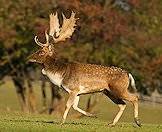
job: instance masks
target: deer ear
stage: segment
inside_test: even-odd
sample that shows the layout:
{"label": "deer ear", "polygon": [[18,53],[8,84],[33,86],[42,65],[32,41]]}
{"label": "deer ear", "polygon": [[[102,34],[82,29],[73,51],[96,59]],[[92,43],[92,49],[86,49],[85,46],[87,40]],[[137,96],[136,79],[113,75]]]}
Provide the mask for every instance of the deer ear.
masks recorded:
{"label": "deer ear", "polygon": [[49,47],[49,55],[52,56],[53,55],[52,46],[53,45],[49,45],[48,49]]}

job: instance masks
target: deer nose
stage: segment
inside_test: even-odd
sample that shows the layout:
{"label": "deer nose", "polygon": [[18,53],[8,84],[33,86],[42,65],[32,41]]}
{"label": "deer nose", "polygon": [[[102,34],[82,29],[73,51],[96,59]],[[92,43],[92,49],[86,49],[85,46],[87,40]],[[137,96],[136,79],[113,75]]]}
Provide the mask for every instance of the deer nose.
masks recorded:
{"label": "deer nose", "polygon": [[28,62],[35,62],[36,61],[32,56],[28,56],[27,59]]}

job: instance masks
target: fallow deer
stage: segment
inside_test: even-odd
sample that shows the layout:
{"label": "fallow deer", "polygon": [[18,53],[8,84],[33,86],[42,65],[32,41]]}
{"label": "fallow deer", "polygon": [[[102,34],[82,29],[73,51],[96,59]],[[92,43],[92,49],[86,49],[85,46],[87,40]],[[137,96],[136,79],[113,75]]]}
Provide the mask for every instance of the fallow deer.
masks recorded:
{"label": "fallow deer", "polygon": [[[45,44],[41,43],[35,35],[35,42],[42,48],[34,53],[29,57],[29,61],[39,63],[43,65],[42,73],[48,77],[52,83],[56,85],[65,89],[69,93],[69,97],[66,104],[66,108],[63,117],[62,123],[64,123],[70,108],[72,107],[79,112],[87,116],[93,116],[93,114],[87,112],[79,108],[78,105],[80,96],[79,95],[97,92],[102,92],[108,97],[116,104],[119,106],[119,111],[114,119],[112,123],[108,124],[111,126],[114,126],[120,118],[127,104],[123,101],[128,101],[132,103],[134,107],[134,118],[135,122],[138,126],[142,126],[138,118],[138,99],[137,95],[128,92],[129,82],[133,88],[136,89],[134,80],[131,74],[126,71],[116,67],[109,67],[98,65],[93,64],[71,63],[64,63],[59,60],[61,59],[56,58],[56,54],[54,46],[54,43],[57,43],[71,37],[74,31],[76,26],[76,22],[78,18],[75,18],[75,14],[76,13],[72,12],[70,18],[66,18],[63,14],[63,22],[62,27],[60,27],[59,20],[57,14],[50,14],[50,25],[49,34],[45,31],[46,40]],[[53,42],[49,42],[50,37],[52,37]]]}

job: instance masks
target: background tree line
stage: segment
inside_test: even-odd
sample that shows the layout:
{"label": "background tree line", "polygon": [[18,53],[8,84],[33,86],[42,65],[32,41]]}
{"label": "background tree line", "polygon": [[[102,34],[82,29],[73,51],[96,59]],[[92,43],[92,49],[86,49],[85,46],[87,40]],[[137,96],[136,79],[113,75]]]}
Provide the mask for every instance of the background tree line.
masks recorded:
{"label": "background tree line", "polygon": [[[44,31],[48,26],[48,15],[52,12],[58,11],[60,18],[62,10],[66,16],[70,16],[70,11],[74,10],[79,18],[77,28],[71,39],[64,43],[57,45],[57,51],[60,57],[65,61],[77,61],[87,63],[91,63],[102,64],[108,66],[114,65],[126,69],[134,75],[136,80],[138,91],[149,96],[156,88],[160,94],[162,91],[162,66],[161,68],[162,60],[162,23],[161,25],[162,17],[161,13],[162,11],[162,0],[150,0],[149,2],[146,0],[71,0],[27,0],[29,1],[21,0],[1,0],[0,3],[0,75],[1,83],[5,76],[10,76],[12,79],[17,89],[16,89],[20,97],[22,102],[26,102],[23,93],[25,92],[25,88],[24,84],[27,79],[28,89],[29,87],[29,92],[33,93],[31,83],[33,79],[29,73],[36,70],[37,65],[32,65],[27,62],[27,57],[38,48],[33,39],[35,35],[39,36],[41,42],[45,42]],[[34,98],[33,94],[30,98]]]}

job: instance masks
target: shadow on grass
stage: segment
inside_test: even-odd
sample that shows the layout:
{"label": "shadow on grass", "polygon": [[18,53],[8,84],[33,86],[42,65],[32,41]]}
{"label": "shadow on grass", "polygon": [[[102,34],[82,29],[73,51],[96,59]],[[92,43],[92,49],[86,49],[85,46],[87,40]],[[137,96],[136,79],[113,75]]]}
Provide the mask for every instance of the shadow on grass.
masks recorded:
{"label": "shadow on grass", "polygon": [[42,123],[55,124],[61,124],[58,122],[50,121],[38,120],[34,120],[20,119],[4,119],[5,121],[16,122],[25,122],[38,123]]}
{"label": "shadow on grass", "polygon": [[41,123],[52,124],[61,125],[59,126],[70,125],[91,125],[87,123],[77,122],[67,122],[62,125],[61,124],[61,122],[51,121],[38,120],[34,120],[22,119],[4,119],[4,121],[11,122],[22,122],[35,123]]}

